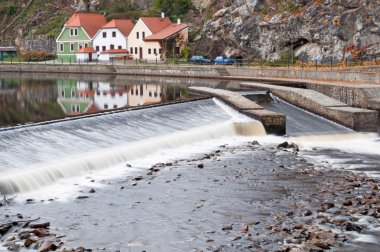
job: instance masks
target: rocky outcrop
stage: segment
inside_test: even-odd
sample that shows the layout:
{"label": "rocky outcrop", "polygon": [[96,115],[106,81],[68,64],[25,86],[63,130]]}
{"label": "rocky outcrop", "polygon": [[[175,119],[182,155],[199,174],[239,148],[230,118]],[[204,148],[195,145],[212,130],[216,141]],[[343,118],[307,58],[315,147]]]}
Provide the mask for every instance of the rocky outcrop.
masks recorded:
{"label": "rocky outcrop", "polygon": [[370,55],[380,54],[380,2],[368,0],[343,0],[339,1],[327,0],[299,0],[287,1],[265,0],[234,0],[217,10],[205,24],[201,32],[196,39],[196,50],[213,55],[236,53],[236,49],[247,57],[255,58],[278,59],[292,52],[297,56],[306,60],[330,60],[332,56],[335,61],[343,60],[346,56],[357,57],[360,53]]}

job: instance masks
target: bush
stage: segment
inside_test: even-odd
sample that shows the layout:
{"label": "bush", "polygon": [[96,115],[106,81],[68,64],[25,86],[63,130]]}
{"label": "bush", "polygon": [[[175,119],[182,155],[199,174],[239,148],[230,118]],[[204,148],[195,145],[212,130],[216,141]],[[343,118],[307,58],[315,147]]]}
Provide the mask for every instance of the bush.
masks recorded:
{"label": "bush", "polygon": [[22,57],[27,61],[37,61],[48,60],[55,59],[57,55],[43,51],[29,51],[24,53],[23,52]]}

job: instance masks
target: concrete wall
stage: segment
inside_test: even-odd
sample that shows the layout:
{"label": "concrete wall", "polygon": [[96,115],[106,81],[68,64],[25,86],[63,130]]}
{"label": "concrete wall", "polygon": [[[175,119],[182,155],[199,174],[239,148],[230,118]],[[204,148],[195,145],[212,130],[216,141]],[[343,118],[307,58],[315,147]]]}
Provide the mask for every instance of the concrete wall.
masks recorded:
{"label": "concrete wall", "polygon": [[358,82],[378,84],[380,83],[380,72],[354,72],[344,71],[338,72],[335,70],[295,70],[291,69],[259,68],[249,68],[241,67],[239,68],[227,68],[227,70],[231,76],[260,77],[279,78],[302,79],[308,79],[329,81],[352,82]]}

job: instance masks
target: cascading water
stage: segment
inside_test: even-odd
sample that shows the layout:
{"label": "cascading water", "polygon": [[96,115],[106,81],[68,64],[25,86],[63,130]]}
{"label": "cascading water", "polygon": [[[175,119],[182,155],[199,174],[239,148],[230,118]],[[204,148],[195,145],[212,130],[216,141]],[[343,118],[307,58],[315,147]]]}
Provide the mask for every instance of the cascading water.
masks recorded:
{"label": "cascading water", "polygon": [[[19,161],[20,167],[7,169],[0,174],[0,192],[5,195],[36,190],[54,183],[61,179],[84,175],[92,171],[100,170],[133,160],[139,159],[163,149],[171,149],[195,142],[208,141],[215,139],[240,135],[264,135],[265,131],[261,123],[242,117],[245,122],[233,122],[228,115],[211,101],[187,103],[186,109],[183,104],[141,111],[134,119],[140,121],[141,127],[133,128],[135,122],[123,124],[124,117],[128,117],[129,112],[116,115],[105,116],[97,118],[85,119],[81,122],[65,122],[53,125],[39,126],[35,129],[29,128],[25,131],[19,130],[15,140],[27,143],[19,147],[15,146],[10,147],[16,152],[7,151],[0,156],[4,160],[11,155],[24,156],[28,160],[35,160],[39,165],[25,166]],[[1,146],[9,145],[15,141],[13,137],[15,132],[3,132]],[[58,156],[56,151],[61,151],[65,153],[66,158],[55,158],[47,162],[43,160],[49,154],[54,157]],[[186,112],[186,124],[179,117],[178,111]],[[100,148],[95,145],[102,141],[110,142],[106,149],[102,144]],[[80,155],[74,153],[83,149]],[[64,148],[55,149],[58,145]],[[167,120],[158,122],[160,118]],[[151,117],[146,117],[150,112]],[[8,162],[8,167],[13,165]],[[115,134],[121,137],[115,138]],[[161,114],[167,112],[165,116]],[[214,114],[210,118],[210,113]],[[34,134],[35,130],[39,134]]]}

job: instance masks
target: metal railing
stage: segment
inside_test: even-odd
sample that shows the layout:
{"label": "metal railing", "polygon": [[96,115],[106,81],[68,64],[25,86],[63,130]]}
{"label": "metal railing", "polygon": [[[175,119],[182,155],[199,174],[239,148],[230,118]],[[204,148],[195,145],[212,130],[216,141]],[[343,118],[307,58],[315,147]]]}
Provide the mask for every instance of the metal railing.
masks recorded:
{"label": "metal railing", "polygon": [[301,59],[293,60],[289,59],[281,60],[248,59],[237,60],[232,63],[197,62],[193,62],[187,59],[169,59],[165,61],[157,59],[111,59],[108,61],[103,61],[96,59],[91,61],[89,60],[67,59],[47,59],[39,58],[33,59],[11,58],[1,59],[0,64],[38,64],[61,65],[139,65],[184,65],[211,66],[234,67],[249,67],[295,69],[334,69],[350,67],[373,66],[380,66],[380,59],[376,56],[368,56],[359,58],[351,59],[347,58],[343,60],[338,61],[333,58],[326,58],[323,60],[305,60]]}

